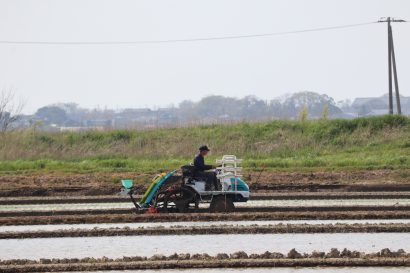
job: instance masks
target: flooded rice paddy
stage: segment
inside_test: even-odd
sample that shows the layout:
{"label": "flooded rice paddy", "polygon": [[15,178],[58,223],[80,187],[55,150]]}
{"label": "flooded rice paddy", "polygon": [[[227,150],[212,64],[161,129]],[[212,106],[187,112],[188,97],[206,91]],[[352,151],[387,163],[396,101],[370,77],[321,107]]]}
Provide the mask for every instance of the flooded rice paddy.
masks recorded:
{"label": "flooded rice paddy", "polygon": [[264,234],[222,235],[192,235],[140,236],[97,237],[75,238],[20,239],[1,240],[0,259],[6,260],[11,259],[72,258],[92,257],[97,258],[103,257],[118,258],[125,256],[151,256],[157,254],[170,255],[174,253],[207,253],[212,256],[222,252],[229,253],[245,250],[249,253],[262,253],[266,251],[274,251],[285,253],[294,248],[301,252],[328,251],[332,248],[342,249],[346,248],[364,252],[376,252],[383,248],[410,250],[410,234],[404,233],[365,233],[343,234],[337,233],[331,234],[326,233],[322,234]]}
{"label": "flooded rice paddy", "polygon": [[70,224],[48,225],[32,225],[10,226],[0,226],[0,232],[18,232],[41,231],[59,231],[76,229],[91,230],[96,228],[101,229],[117,228],[121,229],[127,227],[132,229],[139,228],[151,228],[160,227],[164,228],[177,227],[206,227],[226,225],[234,226],[275,225],[300,224],[308,224],[312,225],[327,224],[382,224],[405,223],[410,223],[410,219],[369,219],[367,220],[277,220],[255,221],[215,221],[183,222],[159,222],[123,223],[114,223],[92,224]]}
{"label": "flooded rice paddy", "polygon": [[[159,229],[180,227],[203,228],[225,227],[240,230],[240,227],[271,226],[306,224],[318,226],[326,224],[330,225],[339,224],[358,225],[371,224],[375,225],[392,224],[410,224],[410,219],[398,219],[397,213],[409,211],[410,199],[403,196],[397,198],[381,199],[367,198],[284,200],[280,199],[270,200],[252,200],[246,203],[236,203],[236,207],[263,212],[263,208],[273,207],[275,211],[283,207],[295,208],[320,207],[320,213],[325,207],[338,208],[350,218],[355,206],[366,212],[371,212],[375,206],[375,218],[383,218],[383,206],[385,210],[393,210],[392,219],[336,220],[337,218],[328,218],[333,220],[292,220],[288,216],[280,220],[271,220],[277,218],[266,218],[267,220],[252,220],[251,214],[243,214],[245,218],[223,218],[224,213],[214,218],[202,218],[191,221],[182,214],[168,218],[169,222],[143,222],[121,223],[120,216],[130,221],[142,221],[140,215],[132,214],[133,203],[119,201],[97,202],[93,200],[89,203],[81,200],[76,203],[65,204],[53,203],[48,204],[0,205],[0,211],[5,215],[10,212],[9,218],[4,219],[4,225],[0,227],[0,233],[15,232],[35,232],[48,231],[60,234],[66,232],[67,237],[55,238],[0,239],[0,260],[23,259],[37,260],[41,259],[88,258],[86,257],[100,258],[107,257],[112,259],[136,256],[171,255],[175,253],[206,253],[215,257],[218,253],[233,253],[243,251],[262,255],[265,251],[287,253],[294,248],[301,253],[311,253],[315,251],[329,252],[333,247],[341,250],[345,248],[361,252],[374,253],[386,248],[393,250],[403,249],[406,253],[410,251],[410,235],[402,226],[389,232],[384,229],[377,233],[372,230],[358,230],[353,233],[338,233],[346,230],[335,230],[333,234],[328,230],[306,231],[318,233],[287,233],[265,234],[260,230],[253,234],[238,234],[238,231],[231,234],[196,235],[191,231],[177,236],[174,231],[166,235],[154,234],[150,236],[130,234],[126,236],[122,233],[108,237],[107,233],[84,235],[73,235],[72,230],[125,229]],[[345,272],[362,273],[399,273],[410,272],[410,267],[323,267],[289,268],[242,268],[194,269],[200,273],[236,273],[240,272],[251,273],[261,272],[298,273],[328,272],[333,273]],[[31,225],[18,225],[18,220],[24,214],[30,215],[34,221],[46,212],[52,213],[41,223],[50,223],[51,218],[66,213],[70,216],[75,211],[75,217],[80,217],[88,213],[92,218],[97,212],[93,210],[101,210],[103,214],[109,211],[113,212],[122,210],[121,215],[115,215],[112,222],[106,219],[97,224],[66,224],[62,221],[52,225],[36,225],[32,222],[22,223]],[[93,272],[130,273],[149,273],[158,272],[163,273],[192,272],[192,269],[153,270],[95,271]],[[382,261],[379,265],[396,265]],[[201,204],[202,208],[206,208],[210,204]],[[88,270],[103,269],[100,267],[95,267]],[[80,219],[77,223],[88,223]],[[112,267],[111,269],[121,269],[121,267]],[[31,212],[40,212],[31,216]],[[359,264],[343,264],[342,266]],[[311,263],[304,266],[313,266]],[[409,218],[406,214],[403,218]],[[70,270],[65,268],[60,270]]]}

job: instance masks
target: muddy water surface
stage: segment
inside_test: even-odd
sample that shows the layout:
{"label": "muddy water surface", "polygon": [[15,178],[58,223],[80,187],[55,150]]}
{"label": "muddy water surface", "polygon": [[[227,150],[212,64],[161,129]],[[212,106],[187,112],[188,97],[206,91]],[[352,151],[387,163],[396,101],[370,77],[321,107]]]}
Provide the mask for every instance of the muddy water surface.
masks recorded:
{"label": "muddy water surface", "polygon": [[[249,201],[245,203],[236,203],[236,207],[286,207],[321,206],[334,206],[338,207],[343,206],[394,206],[392,205],[401,206],[410,205],[410,199],[348,199],[344,200],[261,200]],[[0,211],[47,211],[52,210],[56,211],[63,210],[78,210],[121,209],[133,208],[134,207],[132,203],[115,203],[89,203],[65,204],[44,204],[22,205],[0,205]],[[202,204],[201,207],[208,207],[210,204]]]}
{"label": "muddy water surface", "polygon": [[282,225],[291,224],[308,224],[312,225],[319,224],[335,224],[339,223],[346,224],[376,224],[399,223],[410,223],[410,219],[388,219],[372,220],[367,220],[290,220],[286,221],[282,220],[252,221],[217,221],[205,222],[201,221],[197,222],[166,222],[144,223],[123,223],[89,224],[72,224],[50,225],[40,225],[6,226],[0,226],[0,232],[17,232],[40,231],[53,231],[60,230],[81,229],[90,230],[96,228],[102,229],[105,228],[122,228],[126,227],[133,228],[144,228],[167,227],[183,226],[186,227],[206,227],[218,225],[248,226],[255,225],[275,225],[284,224]]}
{"label": "muddy water surface", "polygon": [[410,234],[396,233],[379,233],[329,234],[268,234],[214,235],[129,236],[107,237],[65,238],[30,239],[14,239],[0,240],[0,259],[24,259],[102,257],[117,258],[125,256],[151,256],[155,254],[161,254],[170,255],[176,252],[181,253],[206,253],[213,255],[223,252],[230,253],[243,250],[249,253],[262,253],[266,251],[275,251],[285,253],[294,248],[301,252],[328,251],[334,247],[341,249],[346,248],[366,252],[375,252],[385,248],[390,248],[396,250],[401,248],[408,252],[410,251]]}

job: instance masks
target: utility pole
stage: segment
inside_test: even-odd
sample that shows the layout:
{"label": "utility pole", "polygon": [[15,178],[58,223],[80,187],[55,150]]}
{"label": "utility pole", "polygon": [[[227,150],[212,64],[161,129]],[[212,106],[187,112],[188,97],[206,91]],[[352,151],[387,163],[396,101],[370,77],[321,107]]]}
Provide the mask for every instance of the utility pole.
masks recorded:
{"label": "utility pole", "polygon": [[396,96],[396,100],[397,112],[400,116],[401,112],[401,105],[400,100],[399,89],[397,73],[396,64],[395,53],[394,48],[393,35],[391,27],[390,28],[390,37],[391,47],[390,45],[391,51],[391,55],[393,70],[395,86]]}
{"label": "utility pole", "polygon": [[392,74],[394,74],[395,90],[397,110],[397,114],[401,114],[401,108],[399,90],[397,73],[395,56],[394,49],[393,36],[391,24],[393,22],[407,22],[403,20],[388,17],[386,18],[382,18],[377,22],[383,23],[387,22],[388,40],[388,78],[389,100],[389,114],[393,114],[393,87],[392,82],[393,84]]}
{"label": "utility pole", "polygon": [[391,48],[392,45],[391,40],[392,36],[391,31],[391,19],[389,16],[387,19],[387,24],[388,30],[387,28],[388,34],[388,75],[389,99],[389,114],[393,114],[393,107],[392,88],[392,67]]}

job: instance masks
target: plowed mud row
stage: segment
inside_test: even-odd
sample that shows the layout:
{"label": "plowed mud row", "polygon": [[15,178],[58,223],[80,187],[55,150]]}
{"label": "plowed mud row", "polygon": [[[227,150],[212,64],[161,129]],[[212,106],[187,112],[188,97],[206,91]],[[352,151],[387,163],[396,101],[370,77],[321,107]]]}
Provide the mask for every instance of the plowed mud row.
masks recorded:
{"label": "plowed mud row", "polygon": [[214,213],[200,213],[180,214],[176,213],[162,214],[111,214],[89,215],[84,214],[76,215],[44,216],[31,216],[23,217],[19,216],[13,217],[0,217],[0,225],[35,225],[58,224],[85,224],[108,223],[122,223],[145,222],[172,222],[195,221],[238,221],[245,220],[250,221],[255,220],[328,220],[332,219],[336,220],[349,219],[410,219],[410,211],[393,210],[393,211],[320,211],[316,212],[308,211],[294,212],[296,211],[286,212],[272,212]]}
{"label": "plowed mud row", "polygon": [[[410,192],[386,192],[388,193],[380,192],[330,192],[326,193],[320,192],[292,193],[259,192],[255,193],[252,193],[251,199],[254,200],[325,200],[323,199],[332,200],[366,199],[403,199],[410,198]],[[0,205],[18,205],[41,204],[63,204],[86,203],[129,203],[131,199],[127,196],[104,195],[106,196],[85,196],[63,197],[6,197],[0,198]],[[137,195],[135,199],[139,200],[142,196]]]}
{"label": "plowed mud row", "polygon": [[315,224],[317,225],[303,224],[273,225],[248,226],[218,225],[203,227],[172,227],[166,228],[162,227],[129,229],[131,228],[91,229],[76,229],[49,231],[2,232],[0,234],[0,239],[16,239],[39,238],[81,237],[122,236],[139,236],[162,235],[197,235],[220,234],[263,234],[286,233],[361,233],[365,232],[370,233],[401,233],[410,232],[410,224],[405,224],[396,223],[392,224]]}
{"label": "plowed mud row", "polygon": [[150,257],[126,257],[118,259],[103,258],[63,259],[19,260],[8,260],[0,262],[0,271],[5,273],[32,272],[93,271],[102,270],[132,270],[155,269],[183,269],[206,268],[236,268],[259,267],[303,267],[326,266],[340,267],[355,266],[410,266],[410,255],[403,251],[392,252],[388,249],[384,249],[379,252],[367,254],[345,249],[341,251],[334,249],[327,253],[321,252],[313,252],[309,254],[300,254],[294,248],[286,255],[279,253],[266,252],[262,254],[248,254],[242,251],[233,253],[229,255],[225,253],[221,253],[215,256],[211,256],[207,254],[174,254],[170,256],[157,255]]}

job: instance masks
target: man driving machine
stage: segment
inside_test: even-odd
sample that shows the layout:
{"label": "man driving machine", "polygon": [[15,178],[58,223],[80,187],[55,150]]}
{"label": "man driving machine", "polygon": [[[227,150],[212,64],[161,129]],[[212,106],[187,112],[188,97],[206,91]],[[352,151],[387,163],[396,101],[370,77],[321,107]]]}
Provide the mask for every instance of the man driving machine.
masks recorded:
{"label": "man driving machine", "polygon": [[208,154],[210,150],[206,145],[203,145],[199,147],[199,153],[195,156],[194,160],[195,172],[195,176],[203,178],[206,182],[207,184],[212,185],[213,185],[214,190],[219,190],[219,187],[216,175],[216,172],[211,169],[214,169],[215,167],[211,165],[206,165],[205,162],[204,157]]}

